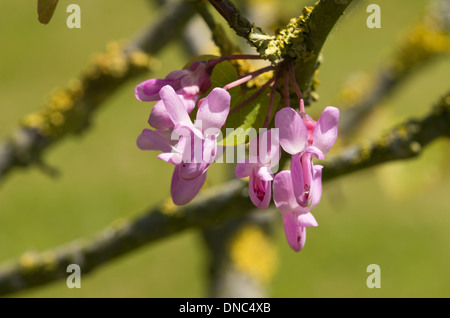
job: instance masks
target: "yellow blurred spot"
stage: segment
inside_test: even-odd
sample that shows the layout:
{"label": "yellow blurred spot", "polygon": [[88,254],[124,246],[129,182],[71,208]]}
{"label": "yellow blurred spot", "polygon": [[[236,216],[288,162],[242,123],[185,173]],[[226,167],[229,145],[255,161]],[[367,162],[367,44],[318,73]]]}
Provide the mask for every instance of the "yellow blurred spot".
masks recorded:
{"label": "yellow blurred spot", "polygon": [[267,283],[274,274],[278,265],[278,260],[276,250],[273,244],[262,230],[258,227],[254,225],[249,225],[243,227],[231,240],[229,246],[229,253],[232,260],[238,270],[243,272],[257,281],[261,283]]}
{"label": "yellow blurred spot", "polygon": [[171,216],[173,216],[179,214],[179,212],[176,205],[173,202],[171,198],[166,198],[163,202],[161,206],[161,212],[166,215]]}
{"label": "yellow blurred spot", "polygon": [[37,253],[33,252],[24,252],[26,253],[22,254],[19,260],[20,266],[26,269],[30,269],[34,268],[38,261]]}
{"label": "yellow blurred spot", "polygon": [[32,128],[36,128],[41,126],[43,122],[43,117],[36,113],[33,113],[26,116],[23,121],[23,125]]}
{"label": "yellow blurred spot", "polygon": [[140,52],[133,52],[130,57],[131,63],[137,66],[140,66],[145,67],[149,65],[150,65],[151,61],[149,56],[147,54]]}

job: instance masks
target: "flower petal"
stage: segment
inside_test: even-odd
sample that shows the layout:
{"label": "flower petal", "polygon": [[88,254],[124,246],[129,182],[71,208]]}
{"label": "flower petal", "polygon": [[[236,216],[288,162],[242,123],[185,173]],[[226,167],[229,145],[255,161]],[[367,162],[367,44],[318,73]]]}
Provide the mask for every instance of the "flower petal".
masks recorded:
{"label": "flower petal", "polygon": [[[277,129],[271,129],[259,135],[258,154],[260,163],[268,165],[271,167],[278,165],[281,154],[280,150],[279,133]],[[250,142],[249,149],[252,149],[252,142],[254,139]]]}
{"label": "flower petal", "polygon": [[264,197],[259,206],[256,206],[261,209],[265,209],[269,207],[271,201],[272,195],[272,191],[271,187],[272,185],[270,181],[266,181],[267,183],[266,191],[264,195]]}
{"label": "flower petal", "polygon": [[209,128],[216,128],[220,129],[224,125],[228,115],[230,108],[230,94],[225,90],[221,88],[214,88],[209,94],[209,95],[199,102],[199,104],[195,126],[204,131]]}
{"label": "flower petal", "polygon": [[319,148],[325,154],[331,149],[335,142],[337,137],[338,131],[339,111],[336,107],[329,106],[324,109],[317,123],[314,131],[313,140],[313,145]]}
{"label": "flower petal", "polygon": [[289,245],[294,251],[299,252],[304,247],[306,239],[306,227],[299,227],[295,213],[287,213],[283,215],[283,224],[286,237]]}
{"label": "flower petal", "polygon": [[247,158],[246,157],[245,162],[241,163],[238,163],[235,170],[235,174],[237,178],[242,178],[249,177],[252,173],[252,172],[255,167],[259,167],[257,163],[249,163],[249,159]]}
{"label": "flower petal", "polygon": [[162,153],[157,156],[157,158],[167,162],[174,165],[178,165],[182,162],[182,158],[181,154],[174,152],[165,152],[167,153]]}
{"label": "flower petal", "polygon": [[282,213],[289,213],[293,212],[302,213],[307,213],[308,209],[301,206],[296,201],[293,189],[292,182],[291,172],[288,170],[283,171],[275,175],[273,186],[273,196],[274,202],[278,210]]}
{"label": "flower petal", "polygon": [[186,204],[192,200],[198,193],[202,187],[206,179],[206,173],[201,174],[199,177],[189,181],[185,181],[180,178],[180,166],[176,166],[173,173],[171,184],[171,194],[174,204],[178,205],[182,205]]}
{"label": "flower petal", "polygon": [[290,163],[292,182],[294,195],[298,204],[306,208],[310,204],[311,200],[309,196],[312,180],[312,160],[311,156],[307,153],[303,152],[303,153],[292,156],[291,165]]}
{"label": "flower petal", "polygon": [[174,126],[174,125],[165,107],[164,102],[161,100],[154,105],[150,114],[148,122],[150,126],[154,127],[155,129],[162,130],[170,128]]}
{"label": "flower petal", "polygon": [[162,100],[168,113],[170,118],[174,125],[181,124],[187,125],[189,126],[193,126],[192,122],[189,116],[185,105],[182,99],[179,97],[171,86],[164,86],[159,93]]}
{"label": "flower petal", "polygon": [[185,181],[193,180],[197,178],[202,174],[204,173],[206,169],[205,169],[203,164],[201,163],[186,163],[182,162],[184,163],[179,164],[180,168],[180,178]]}
{"label": "flower petal", "polygon": [[163,152],[170,152],[174,143],[171,139],[171,131],[155,131],[147,129],[144,129],[138,137],[137,141],[137,145],[140,149],[145,150],[159,150]]}
{"label": "flower petal", "polygon": [[206,165],[210,166],[209,165],[213,163],[216,158],[217,152],[217,140],[215,136],[216,135],[210,135],[208,136],[204,136],[203,143],[203,151],[202,162]]}
{"label": "flower petal", "polygon": [[[164,130],[173,127],[174,125],[166,109],[165,103],[161,100],[154,105],[149,118],[148,123],[156,129],[160,130]],[[187,112],[190,113],[194,108],[197,100],[197,96],[187,97],[180,95],[177,96],[182,100]]]}
{"label": "flower petal", "polygon": [[256,171],[256,176],[261,179],[265,181],[271,181],[273,180],[273,176],[272,172],[268,166],[260,166]]}
{"label": "flower petal", "polygon": [[308,146],[305,152],[306,152],[312,155],[321,160],[325,159],[324,158],[324,154],[318,147],[312,146]]}
{"label": "flower petal", "polygon": [[[198,61],[193,63],[192,63],[190,67],[188,69],[191,73],[192,78],[194,79],[197,87],[199,88],[200,92],[206,92],[210,87],[211,86],[210,75],[208,72],[208,62],[204,61]],[[190,88],[186,88],[183,84],[183,90],[184,90],[186,94],[191,94],[192,96],[193,91],[190,90]]]}
{"label": "flower petal", "polygon": [[322,170],[323,166],[319,165],[314,165],[313,168],[314,172],[314,176],[313,185],[311,189],[311,204],[310,208],[311,210],[315,208],[319,203],[321,198],[322,192]]}
{"label": "flower petal", "polygon": [[160,99],[159,93],[160,89],[166,85],[175,85],[175,81],[164,79],[149,79],[137,85],[135,89],[135,95],[138,100],[143,101],[155,101]]}
{"label": "flower petal", "polygon": [[256,207],[260,209],[265,209],[269,206],[271,197],[271,182],[262,180],[258,178],[258,176],[252,173],[249,178],[249,195],[251,200]]}
{"label": "flower petal", "polygon": [[280,144],[285,151],[291,154],[295,154],[303,151],[306,147],[308,142],[308,138],[307,129],[300,116],[295,110],[289,107],[285,107],[278,112],[275,117],[275,127],[279,129]]}
{"label": "flower petal", "polygon": [[298,227],[303,227],[318,226],[318,224],[313,215],[310,212],[302,214],[298,215],[297,216],[297,223]]}

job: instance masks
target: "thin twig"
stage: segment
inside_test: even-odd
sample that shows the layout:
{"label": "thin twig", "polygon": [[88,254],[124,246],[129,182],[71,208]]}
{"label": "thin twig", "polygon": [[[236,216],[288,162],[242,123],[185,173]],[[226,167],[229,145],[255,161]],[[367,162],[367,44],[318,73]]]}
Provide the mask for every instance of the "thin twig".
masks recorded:
{"label": "thin twig", "polygon": [[279,78],[277,77],[272,87],[272,89],[270,97],[269,107],[263,126],[263,128],[267,128],[269,124],[272,114],[274,106],[274,99],[278,82]]}
{"label": "thin twig", "polygon": [[243,102],[237,106],[230,110],[229,114],[231,114],[239,110],[254,100],[260,95],[261,95],[268,86],[275,81],[275,76],[270,79],[264,84],[251,96]]}

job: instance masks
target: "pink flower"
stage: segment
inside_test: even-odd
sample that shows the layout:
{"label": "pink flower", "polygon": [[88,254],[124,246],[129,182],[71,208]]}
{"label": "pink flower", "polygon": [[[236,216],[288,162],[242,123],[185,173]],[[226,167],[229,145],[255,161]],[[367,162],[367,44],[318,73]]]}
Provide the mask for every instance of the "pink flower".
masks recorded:
{"label": "pink flower", "polygon": [[161,88],[167,85],[171,86],[182,101],[186,109],[187,113],[191,112],[195,106],[200,94],[205,93],[211,85],[210,80],[210,76],[206,61],[196,61],[187,69],[179,70],[171,72],[163,79],[150,79],[139,84],[135,89],[135,95],[138,100],[145,101],[158,101],[153,108],[148,121],[151,126],[159,130],[164,130],[170,128],[174,125],[169,116],[162,100],[160,100],[159,92]]}
{"label": "pink flower", "polygon": [[238,164],[235,171],[236,177],[240,178],[249,177],[249,193],[251,201],[253,202],[255,206],[261,209],[265,209],[269,206],[271,198],[271,183],[273,179],[273,168],[277,168],[280,156],[278,131],[273,129],[263,133],[257,138],[252,139],[249,144],[250,154],[250,158],[246,158],[244,162]]}
{"label": "pink flower", "polygon": [[[273,192],[274,202],[278,210],[282,213],[283,219],[283,224],[287,241],[290,246],[294,251],[298,252],[304,247],[306,239],[306,227],[318,225],[314,217],[309,211],[309,207],[304,207],[298,204],[294,194],[291,172],[287,170],[286,171],[282,171],[275,176],[273,188]],[[315,166],[315,178],[320,180],[321,174],[322,166]]]}
{"label": "pink flower", "polygon": [[275,121],[275,125],[280,131],[280,143],[283,149],[292,155],[291,168],[291,174],[294,194],[298,204],[303,207],[308,207],[312,205],[316,205],[320,201],[321,191],[321,181],[315,177],[317,172],[313,165],[312,161],[313,157],[323,160],[325,155],[332,147],[337,137],[339,114],[339,109],[330,106],[325,108],[317,123],[312,120],[308,115],[302,113],[303,119],[294,109],[287,107],[282,109],[276,114]]}
{"label": "pink flower", "polygon": [[[200,101],[195,124],[191,121],[183,101],[171,85],[165,85],[159,92],[160,96],[169,118],[174,125],[173,129],[162,131],[154,131],[145,129],[139,137],[137,143],[140,148],[146,150],[162,150],[158,158],[175,165],[171,186],[171,193],[174,204],[181,205],[188,203],[196,196],[206,180],[206,172],[216,156],[217,148],[217,137],[220,133],[220,129],[224,124],[228,115],[230,106],[230,96],[228,92],[220,88],[213,89],[209,95]],[[174,137],[179,137],[178,142],[173,142]],[[171,140],[167,137],[171,134]]]}

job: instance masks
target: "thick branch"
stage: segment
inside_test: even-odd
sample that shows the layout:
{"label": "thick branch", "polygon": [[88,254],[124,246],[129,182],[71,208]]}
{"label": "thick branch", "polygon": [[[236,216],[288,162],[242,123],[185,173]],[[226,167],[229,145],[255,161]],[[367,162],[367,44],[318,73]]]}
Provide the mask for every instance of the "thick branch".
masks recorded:
{"label": "thick branch", "polygon": [[[238,180],[233,180],[221,186],[204,191],[190,204],[178,208],[168,203],[154,208],[132,221],[121,220],[106,229],[91,240],[77,241],[59,248],[37,254],[24,254],[20,259],[0,267],[0,295],[44,284],[59,279],[67,277],[66,269],[68,265],[74,263],[80,265],[82,273],[88,273],[105,263],[147,244],[180,232],[188,228],[205,228],[221,224],[226,219],[247,214],[252,211],[253,205],[248,197],[245,184]],[[442,136],[450,137],[450,91],[442,99],[429,115],[420,120],[412,120],[393,129],[391,133],[377,140],[370,145],[353,148],[344,152],[325,164],[323,179],[327,181],[340,176],[391,161],[415,157],[433,140]]]}
{"label": "thick branch", "polygon": [[220,50],[221,56],[227,55],[231,55],[241,51],[229,38],[227,34],[220,24],[216,23],[215,19],[210,13],[206,4],[202,1],[194,1],[192,4],[203,19],[211,31],[213,40],[216,45]]}
{"label": "thick branch", "polygon": [[231,0],[210,0],[210,2],[215,8],[225,19],[236,34],[246,39],[257,51],[262,57],[274,63],[284,59],[293,59],[295,62],[295,71],[298,84],[304,95],[306,104],[309,105],[311,101],[311,93],[313,89],[312,85],[315,72],[318,67],[320,52],[327,37],[340,17],[343,15],[345,10],[353,0],[324,0],[318,1],[314,7],[305,7],[300,17],[292,19],[285,27],[278,31],[276,36],[270,36],[250,22],[241,14]]}
{"label": "thick branch", "polygon": [[226,0],[211,0],[209,1],[228,23],[231,28],[235,31],[237,35],[249,40],[249,36],[253,28],[253,24],[248,21],[247,18],[242,15],[239,10],[232,1]]}
{"label": "thick branch", "polygon": [[321,50],[326,39],[338,20],[344,13],[346,9],[353,0],[332,1],[328,0],[320,0],[315,6],[309,15],[306,21],[307,31],[304,42],[304,54],[297,59],[295,65],[295,71],[297,82],[304,96],[306,105],[310,104],[312,100],[311,92],[315,89],[312,85],[316,69],[319,67],[319,59]]}

